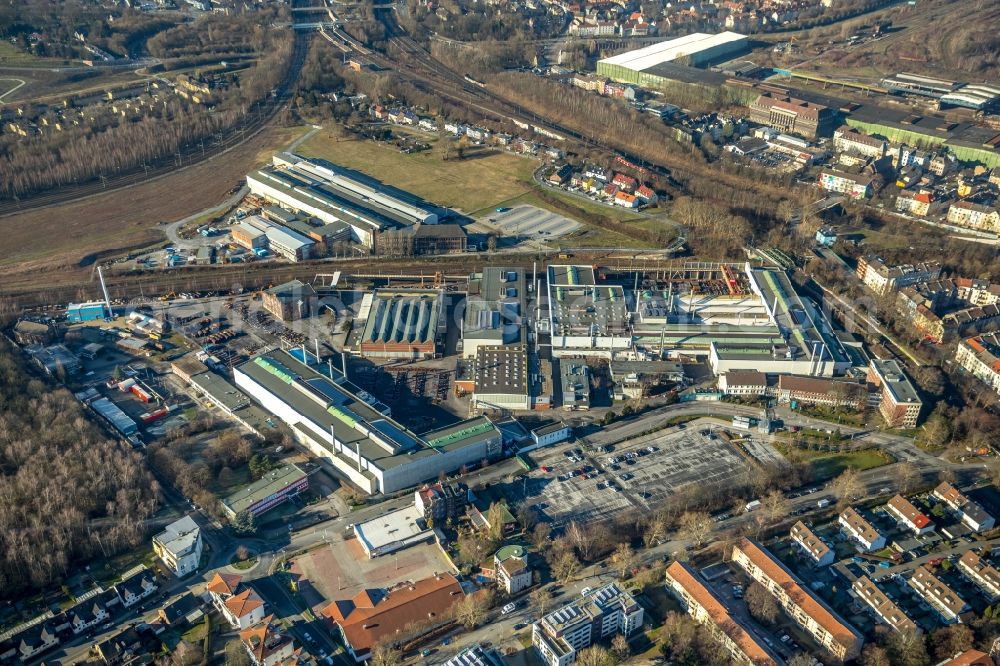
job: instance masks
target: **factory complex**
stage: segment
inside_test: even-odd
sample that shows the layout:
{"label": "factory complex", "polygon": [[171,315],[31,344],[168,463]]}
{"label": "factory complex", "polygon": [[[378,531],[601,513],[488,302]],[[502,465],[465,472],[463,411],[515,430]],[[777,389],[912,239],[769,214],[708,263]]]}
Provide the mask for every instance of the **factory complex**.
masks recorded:
{"label": "factory complex", "polygon": [[438,214],[412,196],[374,181],[369,182],[363,175],[351,172],[322,160],[305,158],[291,153],[280,153],[273,156],[271,165],[247,174],[247,184],[251,193],[281,206],[313,217],[328,225],[349,225],[351,239],[369,248],[373,247],[378,234],[384,231],[410,227],[422,224],[437,224]]}
{"label": "factory complex", "polygon": [[765,372],[828,377],[846,372],[852,363],[825,317],[810,302],[799,297],[783,270],[735,264],[691,264],[660,282],[655,281],[627,292],[621,285],[599,284],[593,267],[554,265],[548,267],[549,323],[553,355],[558,357],[599,356],[609,358],[616,353],[628,351],[645,358],[673,357],[681,354],[706,358],[716,375],[735,369],[755,368]]}
{"label": "factory complex", "polygon": [[476,417],[418,436],[391,418],[387,407],[362,400],[343,379],[334,380],[286,352],[276,350],[256,357],[234,369],[235,384],[288,425],[296,439],[315,456],[329,463],[354,484],[369,494],[394,492],[466,466],[478,465],[483,459],[496,459],[501,453],[500,431],[486,417]]}

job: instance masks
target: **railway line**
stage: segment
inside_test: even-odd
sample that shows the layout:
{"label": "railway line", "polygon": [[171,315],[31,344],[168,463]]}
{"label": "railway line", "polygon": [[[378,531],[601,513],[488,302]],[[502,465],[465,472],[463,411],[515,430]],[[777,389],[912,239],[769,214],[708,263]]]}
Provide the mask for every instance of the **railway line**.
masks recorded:
{"label": "railway line", "polygon": [[296,31],[294,35],[293,52],[286,75],[270,97],[247,111],[242,122],[236,124],[211,138],[185,145],[178,153],[163,157],[158,161],[125,172],[70,185],[64,185],[49,191],[22,198],[0,199],[0,218],[29,210],[56,205],[133,186],[206,161],[235,148],[260,133],[291,98],[300,72],[308,52],[311,34]]}

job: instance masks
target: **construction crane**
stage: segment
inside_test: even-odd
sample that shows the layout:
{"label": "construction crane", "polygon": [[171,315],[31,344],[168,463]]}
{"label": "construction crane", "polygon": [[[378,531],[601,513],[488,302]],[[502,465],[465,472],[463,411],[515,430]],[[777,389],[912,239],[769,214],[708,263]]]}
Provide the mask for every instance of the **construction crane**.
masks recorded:
{"label": "construction crane", "polygon": [[738,282],[730,266],[723,264],[721,267],[721,271],[723,275],[730,294],[732,296],[737,296],[742,295],[742,291],[739,286]]}

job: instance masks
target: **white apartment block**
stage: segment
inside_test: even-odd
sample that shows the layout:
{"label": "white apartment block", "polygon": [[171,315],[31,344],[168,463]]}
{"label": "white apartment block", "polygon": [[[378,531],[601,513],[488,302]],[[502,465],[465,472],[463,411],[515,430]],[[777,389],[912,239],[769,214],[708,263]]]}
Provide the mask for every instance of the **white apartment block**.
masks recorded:
{"label": "white apartment block", "polygon": [[960,341],[956,349],[956,362],[969,373],[987,385],[996,393],[1000,393],[1000,336],[994,333],[964,339]]}
{"label": "white apartment block", "polygon": [[835,611],[818,598],[786,567],[766,549],[753,539],[743,537],[733,549],[732,560],[770,592],[784,611],[825,650],[839,660],[846,661],[859,656],[863,643],[863,638],[859,632],[837,615]]}
{"label": "white apartment block", "polygon": [[190,516],[186,516],[168,525],[163,531],[153,537],[153,547],[156,554],[173,574],[181,578],[196,570],[199,565],[203,548],[203,544],[199,527]]}
{"label": "white apartment block", "polygon": [[643,608],[633,598],[613,582],[589,593],[581,599],[548,614],[532,625],[532,644],[544,663],[550,666],[566,666],[575,663],[577,652],[588,647],[594,642],[619,633],[629,636],[641,627],[644,619]]}
{"label": "white apartment block", "polygon": [[842,530],[848,538],[865,552],[875,551],[884,548],[886,544],[886,539],[868,520],[852,507],[848,507],[839,515],[838,522]]}

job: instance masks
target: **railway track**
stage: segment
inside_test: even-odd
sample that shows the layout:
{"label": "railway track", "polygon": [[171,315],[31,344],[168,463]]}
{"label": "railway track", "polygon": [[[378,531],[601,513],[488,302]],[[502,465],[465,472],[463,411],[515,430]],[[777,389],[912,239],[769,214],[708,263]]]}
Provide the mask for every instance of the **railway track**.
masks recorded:
{"label": "railway track", "polygon": [[158,161],[125,172],[70,185],[63,185],[48,192],[36,194],[25,198],[0,198],[0,218],[29,210],[56,205],[129,187],[161,177],[178,170],[196,165],[235,148],[260,133],[291,98],[302,66],[309,48],[311,34],[296,32],[294,36],[293,52],[286,77],[279,85],[274,95],[247,112],[241,122],[208,139],[185,145],[179,153],[163,157]]}

